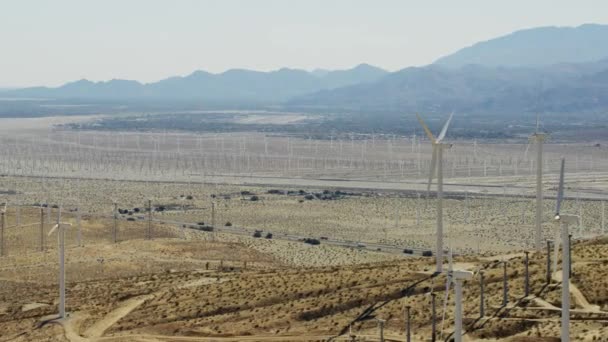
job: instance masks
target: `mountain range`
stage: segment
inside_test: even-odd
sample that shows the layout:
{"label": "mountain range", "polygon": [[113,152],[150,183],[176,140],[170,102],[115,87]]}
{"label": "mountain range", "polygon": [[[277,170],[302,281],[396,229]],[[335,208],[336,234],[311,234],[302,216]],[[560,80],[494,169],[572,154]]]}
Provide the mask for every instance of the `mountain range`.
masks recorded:
{"label": "mountain range", "polygon": [[143,84],[136,81],[115,79],[105,82],[93,82],[85,79],[65,84],[57,88],[37,87],[21,89],[5,93],[14,96],[37,98],[104,100],[177,100],[222,103],[241,103],[270,104],[283,102],[293,97],[325,89],[332,89],[355,84],[362,84],[374,81],[389,73],[385,70],[366,64],[361,64],[351,69],[319,72],[308,72],[303,70],[286,68],[269,72],[264,72],[241,69],[232,69],[222,73],[215,74],[204,71],[196,71],[185,77],[176,76],[152,83]]}
{"label": "mountain range", "polygon": [[517,31],[511,34],[493,39],[488,41],[480,42],[437,60],[434,64],[449,67],[456,68],[472,64],[493,67],[501,66],[505,67],[544,66],[562,63],[578,63],[593,62],[608,57],[608,25],[586,24],[576,27],[542,27]]}
{"label": "mountain range", "polygon": [[364,63],[351,69],[334,71],[319,69],[308,71],[285,68],[269,72],[234,69],[219,74],[197,71],[185,77],[174,77],[148,84],[125,80],[112,80],[107,82],[75,81],[56,88],[36,87],[2,92],[12,97],[101,100],[130,100],[143,102],[162,100],[229,106],[247,104],[259,106],[282,106],[288,109],[324,111],[416,111],[443,112],[447,111],[501,113],[546,111],[551,112],[587,112],[608,111],[608,43],[608,25],[587,24],[576,27],[545,27],[523,30],[464,48],[423,67],[412,67],[390,72]]}

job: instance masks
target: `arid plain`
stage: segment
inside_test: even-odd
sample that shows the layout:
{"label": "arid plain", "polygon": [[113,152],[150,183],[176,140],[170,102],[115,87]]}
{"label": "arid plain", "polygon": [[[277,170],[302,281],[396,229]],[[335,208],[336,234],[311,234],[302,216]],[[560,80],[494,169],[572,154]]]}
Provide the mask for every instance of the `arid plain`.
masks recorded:
{"label": "arid plain", "polygon": [[[428,141],[412,137],[375,136],[320,139],[256,134],[191,135],[167,133],[137,133],[79,132],[49,129],[48,123],[22,125],[3,134],[4,153],[0,162],[0,201],[6,204],[0,264],[0,341],[46,341],[297,340],[379,340],[378,319],[386,320],[385,340],[405,341],[405,307],[410,306],[413,341],[431,339],[431,293],[437,296],[438,337],[447,338],[453,330],[453,288],[445,301],[446,277],[432,277],[434,258],[419,256],[422,251],[435,249],[435,202],[433,190],[427,200]],[[524,297],[524,251],[533,251],[534,207],[534,145],[526,152],[526,142],[495,142],[457,141],[446,160],[445,242],[455,252],[454,268],[475,271],[476,277],[464,286],[465,340],[549,341],[559,336],[560,272],[551,272],[549,284],[546,278],[546,253],[530,254],[530,296]],[[608,335],[608,267],[608,242],[605,237],[604,206],[608,175],[604,172],[608,154],[603,146],[554,143],[546,144],[544,239],[555,239],[557,226],[552,222],[559,156],[568,159],[565,211],[583,216],[581,225],[573,228],[572,331],[573,339],[603,341]],[[52,321],[57,311],[57,236],[49,234],[61,207],[63,221],[73,224],[66,233],[67,320]],[[480,317],[480,269],[485,275],[485,315]],[[508,303],[503,305],[503,261],[507,261]],[[305,238],[318,240],[319,246],[303,242]],[[412,248],[413,256],[402,252]]]}

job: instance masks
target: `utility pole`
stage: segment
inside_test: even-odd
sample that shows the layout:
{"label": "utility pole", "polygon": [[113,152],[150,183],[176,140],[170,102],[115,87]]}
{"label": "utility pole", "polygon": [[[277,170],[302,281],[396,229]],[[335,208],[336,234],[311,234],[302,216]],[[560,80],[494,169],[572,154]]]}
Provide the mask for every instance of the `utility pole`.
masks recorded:
{"label": "utility pole", "polygon": [[20,208],[20,204],[17,203],[16,206],[16,226],[19,227],[21,226],[21,217]]}
{"label": "utility pole", "polygon": [[212,200],[211,204],[212,208],[212,227],[215,228],[215,204]]}
{"label": "utility pole", "polygon": [[432,342],[436,342],[436,295],[433,291],[431,294],[432,308],[432,325],[431,340]]}
{"label": "utility pole", "polygon": [[146,238],[149,240],[153,239],[152,238],[152,206],[151,202],[152,202],[149,198],[148,203],[148,221],[147,234]]}
{"label": "utility pole", "polygon": [[380,342],[384,342],[384,326],[386,321],[381,319],[377,319],[379,328],[380,340]]}
{"label": "utility pole", "polygon": [[407,307],[406,305],[406,340],[407,342],[411,342],[411,331],[410,312],[410,308],[412,308],[408,305]]}
{"label": "utility pole", "polygon": [[549,240],[547,240],[547,263],[546,280],[547,284],[550,284],[551,282],[551,260],[550,256],[551,248],[551,241]]}
{"label": "utility pole", "polygon": [[605,233],[605,203],[603,200],[601,203],[601,234],[604,235]]}
{"label": "utility pole", "polygon": [[506,307],[508,303],[508,291],[507,272],[507,261],[503,261],[503,306]]}
{"label": "utility pole", "polygon": [[5,213],[6,212],[2,211],[0,221],[0,256],[5,256],[6,252],[5,251],[4,234],[5,226]]}
{"label": "utility pole", "polygon": [[417,193],[416,211],[416,225],[419,229],[420,225],[420,200],[421,196],[420,193]]}
{"label": "utility pole", "polygon": [[81,216],[81,212],[79,207],[76,208],[77,212],[77,226],[78,230],[77,234],[78,246],[81,247],[82,245],[82,241]]}
{"label": "utility pole", "polygon": [[44,251],[44,208],[42,207],[40,207],[40,235],[39,240],[40,246],[40,251]]}
{"label": "utility pole", "polygon": [[118,203],[114,202],[114,207],[113,211],[114,215],[114,220],[112,236],[113,236],[113,243],[116,243],[117,241],[117,223],[118,217],[117,208],[117,204]]}
{"label": "utility pole", "polygon": [[484,278],[484,274],[483,270],[479,272],[480,280],[480,319],[481,319],[486,316],[485,315],[485,289]]}
{"label": "utility pole", "polygon": [[529,251],[525,251],[524,254],[525,252],[525,297],[528,297],[529,295],[530,290],[529,285]]}

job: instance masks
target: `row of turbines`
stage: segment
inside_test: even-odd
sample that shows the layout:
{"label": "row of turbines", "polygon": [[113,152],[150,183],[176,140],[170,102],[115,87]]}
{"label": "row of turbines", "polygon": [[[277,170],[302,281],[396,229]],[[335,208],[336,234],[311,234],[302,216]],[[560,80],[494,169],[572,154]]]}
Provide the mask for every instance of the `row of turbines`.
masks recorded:
{"label": "row of turbines", "polygon": [[[561,240],[563,265],[561,323],[561,341],[566,342],[570,340],[569,330],[570,312],[570,295],[569,291],[570,267],[570,225],[578,225],[580,221],[580,216],[561,212],[561,207],[564,195],[565,158],[561,158],[558,189],[554,219],[557,224],[561,226],[559,237],[555,241],[555,252],[559,250],[559,240]],[[453,116],[452,112],[436,138],[418,114],[417,117],[432,144],[432,156],[427,189],[427,197],[435,174],[437,175],[437,219],[436,274],[443,273],[443,260],[445,252],[443,238],[443,152],[451,148],[452,144],[443,142]],[[538,118],[537,119],[536,131],[529,138],[536,146],[537,161],[536,166],[536,209],[535,232],[535,248],[537,253],[542,252],[542,232],[541,228],[543,197],[542,179],[543,175],[543,144],[547,136],[545,133],[539,131]],[[469,280],[474,276],[473,272],[462,270],[453,270],[450,256],[450,268],[447,273],[446,294],[450,283],[455,283],[455,324],[454,341],[462,342],[462,284],[464,280]],[[554,269],[557,269],[557,257],[555,257],[555,265]]]}
{"label": "row of turbines", "polygon": [[[0,173],[28,176],[58,175],[77,176],[87,175],[98,177],[112,173],[128,178],[171,179],[185,179],[193,175],[259,175],[270,174],[303,177],[314,177],[324,173],[347,178],[397,180],[422,177],[432,165],[422,156],[427,151],[422,146],[420,137],[359,136],[348,143],[287,137],[247,136],[243,138],[221,135],[207,136],[129,133],[125,134],[65,132],[60,131],[49,135],[46,140],[36,137],[16,137],[12,139],[3,139],[3,157],[0,161]],[[523,154],[489,145],[481,146],[474,141],[464,152],[458,151],[445,156],[443,168],[447,177],[466,177],[533,175],[536,161]],[[602,151],[587,150],[578,163],[578,171],[597,171],[608,165],[608,160]],[[548,158],[544,158],[542,168],[558,173],[559,159],[555,153],[551,153]],[[412,142],[410,151],[408,139]]]}

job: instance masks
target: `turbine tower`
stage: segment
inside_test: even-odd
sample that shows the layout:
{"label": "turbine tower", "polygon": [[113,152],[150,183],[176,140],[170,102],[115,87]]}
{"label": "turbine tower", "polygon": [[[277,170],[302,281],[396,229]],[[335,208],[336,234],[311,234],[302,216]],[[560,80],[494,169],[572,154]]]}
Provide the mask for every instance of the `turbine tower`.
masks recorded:
{"label": "turbine tower", "polygon": [[570,298],[569,289],[570,267],[570,251],[569,230],[568,228],[570,224],[577,224],[579,220],[579,216],[560,213],[561,203],[563,199],[564,185],[564,177],[565,159],[562,158],[561,163],[560,176],[556,207],[556,213],[554,218],[557,223],[561,225],[562,253],[562,296],[561,300],[562,304],[561,317],[561,341],[566,342],[570,341],[569,331],[570,313]]}
{"label": "turbine tower", "polygon": [[453,337],[455,342],[462,342],[462,286],[464,280],[469,280],[473,277],[473,273],[469,271],[455,270],[452,274],[452,280],[454,284],[455,292],[455,324],[454,333]]}
{"label": "turbine tower", "polygon": [[59,319],[62,319],[66,317],[65,306],[66,289],[65,286],[65,235],[64,226],[72,227],[70,223],[61,222],[61,205],[58,209],[57,224],[49,231],[48,236],[51,236],[57,229],[58,243],[59,271],[58,277],[59,279],[59,292],[60,297],[59,302]]}
{"label": "turbine tower", "polygon": [[543,144],[547,136],[546,133],[539,132],[539,117],[537,115],[535,132],[529,138],[530,143],[536,143],[537,160],[536,161],[536,206],[535,229],[535,247],[537,252],[541,252],[542,248],[542,230],[541,223],[543,206],[542,208],[543,195],[542,182],[543,164],[543,160],[542,156],[543,152]]}
{"label": "turbine tower", "polygon": [[436,272],[441,273],[443,270],[443,150],[451,148],[452,144],[447,144],[442,142],[447,132],[448,127],[452,118],[453,114],[452,112],[436,139],[430,130],[419,115],[416,115],[419,121],[432,144],[432,156],[429,174],[429,180],[427,186],[427,199],[429,195],[431,185],[435,172],[437,172],[437,235],[436,258]]}

